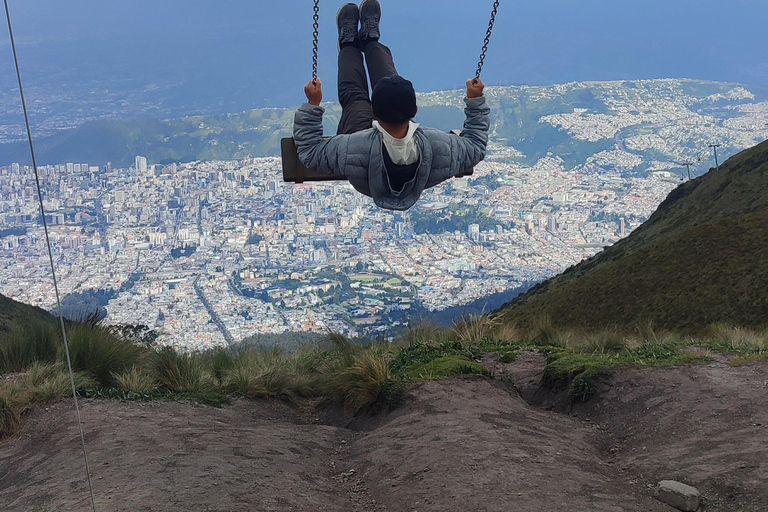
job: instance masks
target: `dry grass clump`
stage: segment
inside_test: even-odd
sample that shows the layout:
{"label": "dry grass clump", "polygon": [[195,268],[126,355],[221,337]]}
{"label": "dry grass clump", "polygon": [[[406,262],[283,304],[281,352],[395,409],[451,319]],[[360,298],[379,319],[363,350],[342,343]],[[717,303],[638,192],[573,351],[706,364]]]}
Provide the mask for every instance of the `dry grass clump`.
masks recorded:
{"label": "dry grass clump", "polygon": [[561,329],[555,326],[550,317],[537,317],[532,323],[531,331],[529,335],[531,342],[537,345],[544,346],[567,348],[572,345],[574,336],[572,332]]}
{"label": "dry grass clump", "polygon": [[357,413],[383,406],[393,408],[402,401],[405,390],[404,385],[392,373],[389,362],[389,347],[384,344],[372,344],[366,345],[354,343],[340,335],[334,334],[329,337],[335,348],[327,352],[325,361],[320,369],[320,374],[317,382],[320,393],[330,399]]}
{"label": "dry grass clump", "polygon": [[112,380],[118,388],[132,393],[143,394],[148,394],[156,391],[159,387],[158,381],[146,370],[137,366],[132,366],[131,368],[112,374]]}
{"label": "dry grass clump", "polygon": [[360,412],[383,402],[390,402],[390,397],[385,396],[390,389],[394,381],[388,363],[380,352],[370,349],[359,351],[348,358],[344,358],[329,368],[325,375],[324,387],[327,394],[346,407],[355,412]]}
{"label": "dry grass clump", "polygon": [[768,332],[759,333],[748,329],[743,329],[739,327],[734,327],[721,323],[710,326],[709,335],[713,342],[717,344],[729,347],[736,350],[759,350],[768,349]]}
{"label": "dry grass clump", "polygon": [[223,382],[226,390],[250,398],[278,398],[290,400],[314,395],[316,387],[315,383],[318,375],[318,366],[320,359],[315,352],[306,350],[294,353],[287,353],[277,348],[271,349],[250,349],[242,352],[234,358],[232,367],[226,372]]}
{"label": "dry grass clump", "polygon": [[[36,403],[44,403],[70,396],[72,392],[70,377],[67,369],[62,363],[46,363],[36,362],[29,366],[21,379],[11,384],[0,385],[0,439],[15,433],[21,425],[22,416]],[[79,372],[74,374],[76,388],[93,386],[95,381],[86,374]]]}
{"label": "dry grass clump", "polygon": [[623,335],[616,328],[609,328],[598,331],[592,332],[585,332],[578,336],[573,337],[565,347],[574,352],[589,354],[606,354],[619,352],[627,348],[627,341]]}
{"label": "dry grass clump", "polygon": [[469,315],[461,318],[453,327],[453,332],[456,338],[464,343],[479,343],[496,337],[499,328],[502,324],[502,320],[497,317],[491,317],[487,315]]}
{"label": "dry grass clump", "polygon": [[399,345],[423,342],[433,342],[438,343],[444,341],[450,337],[450,332],[430,322],[423,320],[413,324],[409,324],[407,331],[400,335],[397,341]]}
{"label": "dry grass clump", "polygon": [[162,388],[172,392],[181,393],[206,393],[212,391],[216,388],[214,378],[206,367],[202,358],[198,355],[178,352],[172,348],[166,347],[152,355],[151,369],[154,377]]}

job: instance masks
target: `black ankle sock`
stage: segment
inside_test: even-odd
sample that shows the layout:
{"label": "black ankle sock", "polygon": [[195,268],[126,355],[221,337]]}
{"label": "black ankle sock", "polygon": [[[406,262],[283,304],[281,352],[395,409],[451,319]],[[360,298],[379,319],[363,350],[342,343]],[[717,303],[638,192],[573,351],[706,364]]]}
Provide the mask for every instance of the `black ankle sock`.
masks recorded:
{"label": "black ankle sock", "polygon": [[343,49],[347,47],[352,47],[359,48],[359,43],[357,42],[346,42],[348,43],[343,43],[340,45],[340,49]]}
{"label": "black ankle sock", "polygon": [[377,42],[380,40],[377,38],[372,38],[362,41],[362,47],[364,52],[367,46],[367,45],[373,42]]}

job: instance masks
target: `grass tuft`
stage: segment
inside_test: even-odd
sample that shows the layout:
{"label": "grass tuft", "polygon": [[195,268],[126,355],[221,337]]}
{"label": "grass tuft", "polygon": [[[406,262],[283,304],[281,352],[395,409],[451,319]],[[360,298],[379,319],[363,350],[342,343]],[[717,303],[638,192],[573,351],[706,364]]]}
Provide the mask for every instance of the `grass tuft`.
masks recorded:
{"label": "grass tuft", "polygon": [[21,427],[22,417],[27,408],[19,396],[18,389],[10,386],[0,386],[0,439],[13,435],[18,432]]}
{"label": "grass tuft", "polygon": [[152,367],[155,377],[162,388],[177,393],[200,393],[211,392],[216,388],[213,377],[206,369],[201,356],[197,354],[180,353],[169,347],[156,351],[152,358]]}
{"label": "grass tuft", "polygon": [[132,366],[131,368],[118,373],[112,373],[112,380],[117,387],[130,393],[145,395],[150,395],[159,388],[157,380],[145,370],[137,366]]}
{"label": "grass tuft", "polygon": [[457,339],[464,343],[473,344],[477,344],[495,337],[499,327],[502,323],[500,318],[483,315],[471,315],[462,317],[453,327],[453,331]]}
{"label": "grass tuft", "polygon": [[55,362],[62,346],[59,332],[54,324],[48,323],[34,323],[13,330],[4,340],[0,341],[0,373],[13,373],[22,372],[34,362]]}
{"label": "grass tuft", "polygon": [[349,409],[357,413],[373,410],[379,406],[386,406],[391,408],[401,400],[404,389],[400,387],[390,370],[390,366],[380,351],[369,348],[357,352],[348,360],[341,359],[337,364],[331,366],[326,374],[324,385],[326,394]]}
{"label": "grass tuft", "polygon": [[94,377],[99,385],[107,387],[114,384],[113,376],[142,363],[147,353],[146,349],[126,339],[119,337],[109,329],[101,325],[92,323],[80,323],[70,327],[68,335],[73,368],[77,371],[85,372]]}

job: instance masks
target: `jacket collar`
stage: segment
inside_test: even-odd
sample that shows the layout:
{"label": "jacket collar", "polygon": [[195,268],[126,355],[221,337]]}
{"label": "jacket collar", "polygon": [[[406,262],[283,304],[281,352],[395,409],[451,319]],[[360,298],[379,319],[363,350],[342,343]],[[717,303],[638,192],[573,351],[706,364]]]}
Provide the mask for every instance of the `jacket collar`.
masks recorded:
{"label": "jacket collar", "polygon": [[420,164],[417,170],[415,179],[407,185],[399,196],[395,196],[391,190],[388,179],[385,175],[383,151],[383,136],[375,129],[377,143],[373,145],[370,162],[376,162],[380,165],[371,165],[368,174],[369,187],[375,202],[380,207],[395,210],[406,210],[414,205],[425,188],[429,178],[432,165],[432,148],[421,130],[417,129],[414,135],[420,150]]}

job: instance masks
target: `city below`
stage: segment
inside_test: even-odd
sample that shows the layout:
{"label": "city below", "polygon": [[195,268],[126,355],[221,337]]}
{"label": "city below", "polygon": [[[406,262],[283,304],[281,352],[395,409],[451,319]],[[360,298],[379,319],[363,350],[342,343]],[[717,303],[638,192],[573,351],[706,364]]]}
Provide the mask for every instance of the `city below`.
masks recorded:
{"label": "city below", "polygon": [[[67,307],[77,309],[77,301],[103,309],[106,322],[117,325],[145,325],[159,333],[158,343],[195,350],[234,343],[256,334],[277,334],[291,331],[383,336],[407,325],[410,319],[545,280],[622,238],[638,227],[687,175],[680,163],[680,146],[693,156],[706,152],[710,141],[721,141],[733,152],[767,136],[768,105],[748,102],[737,89],[734,110],[742,109],[734,119],[720,120],[682,108],[686,100],[659,96],[656,102],[613,101],[611,113],[595,114],[579,110],[541,116],[540,123],[550,123],[584,146],[607,138],[614,147],[586,155],[579,165],[570,164],[554,153],[531,160],[494,132],[487,157],[471,178],[455,179],[425,192],[415,209],[402,213],[381,210],[342,181],[295,185],[281,182],[281,161],[273,156],[160,165],[139,155],[128,169],[101,163],[64,163],[39,167],[58,276]],[[11,163],[0,167],[0,294],[50,310],[56,305],[39,214],[33,172],[28,166]],[[420,101],[451,103],[434,92]],[[623,138],[622,130],[637,124],[646,127]]]}

